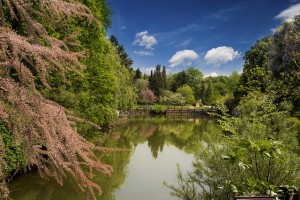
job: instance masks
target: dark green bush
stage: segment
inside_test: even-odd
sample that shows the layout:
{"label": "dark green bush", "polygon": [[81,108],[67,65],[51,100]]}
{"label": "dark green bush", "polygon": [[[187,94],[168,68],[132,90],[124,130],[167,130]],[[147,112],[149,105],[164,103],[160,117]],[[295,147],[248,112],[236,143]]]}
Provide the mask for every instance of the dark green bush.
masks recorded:
{"label": "dark green bush", "polygon": [[4,145],[4,151],[5,149],[4,156],[3,156],[6,163],[6,164],[3,169],[4,169],[4,173],[7,177],[10,173],[11,172],[25,166],[25,161],[23,151],[23,146],[21,145],[17,145],[11,131],[8,127],[6,123],[0,119],[0,134],[2,138]]}

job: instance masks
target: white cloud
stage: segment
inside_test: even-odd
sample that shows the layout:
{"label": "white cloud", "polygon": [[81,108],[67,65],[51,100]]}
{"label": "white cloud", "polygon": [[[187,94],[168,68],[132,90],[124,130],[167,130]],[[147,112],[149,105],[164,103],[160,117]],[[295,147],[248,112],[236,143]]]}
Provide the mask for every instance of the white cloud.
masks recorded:
{"label": "white cloud", "polygon": [[215,66],[220,66],[221,64],[225,64],[230,61],[232,61],[239,57],[240,53],[241,52],[235,51],[232,47],[222,46],[221,47],[213,48],[207,52],[204,58],[207,64],[211,64]]}
{"label": "white cloud", "polygon": [[292,18],[296,15],[300,14],[300,3],[296,4],[292,6],[291,6],[287,9],[286,9],[281,12],[276,16],[275,15],[275,19],[280,19],[286,21],[290,21],[294,19]]}
{"label": "white cloud", "polygon": [[153,72],[155,69],[155,67],[141,67],[139,68],[143,74],[146,74],[150,75],[152,69]]}
{"label": "white cloud", "polygon": [[204,75],[204,78],[208,77],[212,76],[210,77],[215,77],[220,76],[215,72],[213,72],[208,75]]}
{"label": "white cloud", "polygon": [[175,46],[178,47],[182,47],[183,48],[189,45],[192,41],[192,39],[190,38],[188,39],[183,41],[177,45]]}
{"label": "white cloud", "polygon": [[134,51],[135,54],[142,56],[150,56],[155,55],[150,51]]}
{"label": "white cloud", "polygon": [[275,28],[270,29],[270,30],[273,34],[276,33],[276,32],[278,28],[279,27]]}
{"label": "white cloud", "polygon": [[137,33],[135,36],[135,40],[133,44],[135,44],[146,48],[147,49],[153,49],[152,46],[158,43],[157,42],[157,41],[155,37],[148,34],[148,31],[142,31],[144,32]]}
{"label": "white cloud", "polygon": [[189,62],[185,64],[190,67],[191,65],[192,67],[192,62]]}
{"label": "white cloud", "polygon": [[213,77],[215,77],[219,75],[215,72],[213,72],[209,75]]}
{"label": "white cloud", "polygon": [[197,53],[195,51],[191,50],[182,50],[184,51],[179,51],[174,54],[168,62],[172,65],[169,66],[174,67],[181,64],[185,61],[190,60],[194,60],[198,58],[199,57]]}

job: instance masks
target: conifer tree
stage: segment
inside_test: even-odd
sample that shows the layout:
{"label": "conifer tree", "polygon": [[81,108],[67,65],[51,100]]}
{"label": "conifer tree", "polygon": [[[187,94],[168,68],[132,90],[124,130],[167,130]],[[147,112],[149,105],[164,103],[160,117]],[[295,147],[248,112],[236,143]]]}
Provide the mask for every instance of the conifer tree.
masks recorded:
{"label": "conifer tree", "polygon": [[167,87],[167,80],[166,67],[164,66],[163,65],[162,76],[163,89],[166,89]]}
{"label": "conifer tree", "polygon": [[160,65],[157,65],[153,73],[151,69],[151,74],[149,78],[149,87],[154,93],[156,97],[159,97],[160,95],[160,90],[163,89],[163,80],[162,76],[161,67]]}
{"label": "conifer tree", "polygon": [[139,68],[135,71],[134,79],[133,77],[134,80],[141,79],[142,77],[142,73]]}
{"label": "conifer tree", "polygon": [[133,61],[128,55],[125,50],[124,46],[120,44],[119,43],[117,39],[114,35],[111,35],[110,40],[113,45],[114,45],[121,60],[122,65],[123,65],[130,71],[132,70],[131,65],[132,67]]}

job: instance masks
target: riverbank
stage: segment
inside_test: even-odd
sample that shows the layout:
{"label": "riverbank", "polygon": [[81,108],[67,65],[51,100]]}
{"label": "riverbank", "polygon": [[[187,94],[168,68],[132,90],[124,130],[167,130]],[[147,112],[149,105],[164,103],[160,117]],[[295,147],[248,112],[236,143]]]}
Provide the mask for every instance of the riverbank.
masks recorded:
{"label": "riverbank", "polygon": [[128,117],[147,117],[153,115],[163,115],[169,117],[173,116],[174,117],[194,117],[198,116],[209,115],[209,113],[215,113],[216,109],[209,107],[196,108],[194,107],[172,107],[174,108],[168,107],[164,107],[160,105],[156,106],[150,107],[138,107],[140,108],[131,109],[128,113]]}

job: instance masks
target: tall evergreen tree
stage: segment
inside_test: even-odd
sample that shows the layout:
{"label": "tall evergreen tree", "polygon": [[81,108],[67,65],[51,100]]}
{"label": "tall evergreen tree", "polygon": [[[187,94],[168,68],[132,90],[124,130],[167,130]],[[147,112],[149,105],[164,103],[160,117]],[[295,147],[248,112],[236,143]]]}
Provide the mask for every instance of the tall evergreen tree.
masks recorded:
{"label": "tall evergreen tree", "polygon": [[166,68],[167,67],[163,66],[162,75],[163,89],[166,89],[167,87],[167,79]]}
{"label": "tall evergreen tree", "polygon": [[161,66],[158,64],[155,69],[153,73],[151,70],[151,74],[149,78],[149,87],[154,93],[158,98],[160,95],[161,88],[162,90],[163,88],[163,81],[161,69]]}
{"label": "tall evergreen tree", "polygon": [[114,45],[121,60],[122,65],[123,65],[130,71],[132,70],[131,65],[132,67],[133,61],[128,55],[125,50],[124,46],[120,44],[119,43],[117,39],[114,35],[111,35],[109,41],[110,39],[110,42]]}
{"label": "tall evergreen tree", "polygon": [[217,95],[213,85],[212,80],[209,80],[208,83],[208,85],[204,94],[204,102],[205,104],[212,105],[214,102],[215,101],[217,100]]}
{"label": "tall evergreen tree", "polygon": [[142,73],[139,68],[137,70],[136,68],[135,74],[133,79],[135,80],[143,78],[142,77]]}

